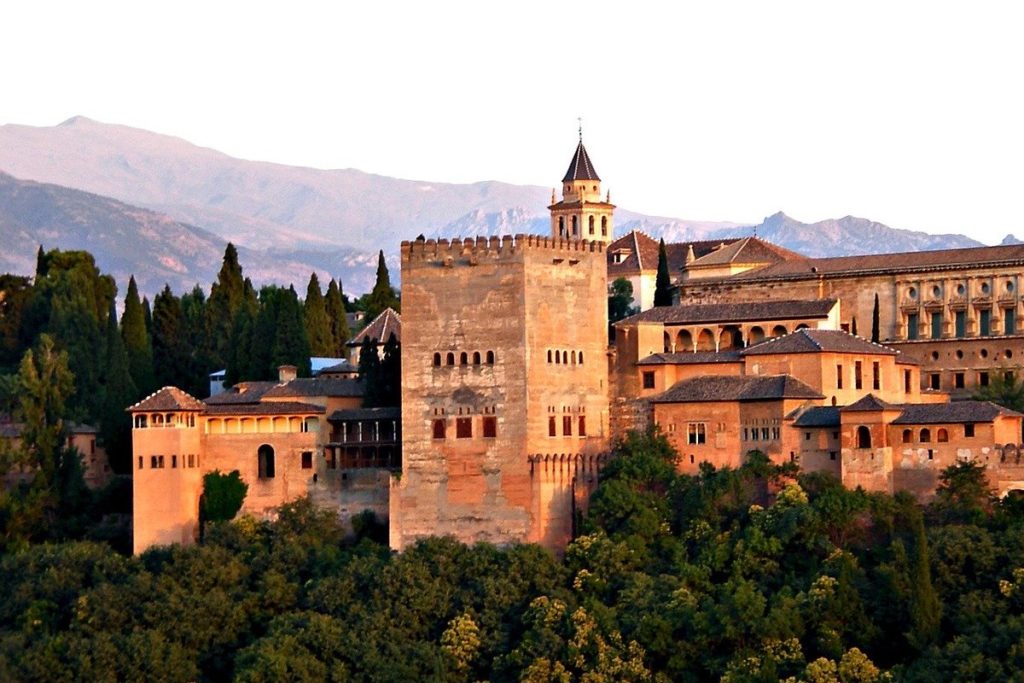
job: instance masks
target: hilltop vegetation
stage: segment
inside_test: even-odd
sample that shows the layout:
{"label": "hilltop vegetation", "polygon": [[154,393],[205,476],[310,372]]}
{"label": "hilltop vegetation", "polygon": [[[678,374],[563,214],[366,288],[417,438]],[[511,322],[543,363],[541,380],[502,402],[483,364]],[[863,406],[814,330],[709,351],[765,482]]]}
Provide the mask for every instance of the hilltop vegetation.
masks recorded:
{"label": "hilltop vegetation", "polygon": [[967,464],[947,471],[935,504],[923,509],[907,498],[844,490],[838,482],[773,466],[755,454],[739,471],[704,469],[698,477],[675,474],[672,448],[656,434],[630,436],[605,472],[579,536],[560,562],[536,546],[465,546],[448,539],[428,539],[397,555],[389,552],[372,523],[357,525],[356,537],[345,539],[335,518],[303,500],[283,507],[276,523],[243,519],[212,526],[202,546],[158,548],[129,559],[93,543],[39,545],[0,559],[0,589],[7,598],[0,606],[0,676],[6,680],[71,680],[412,681],[879,681],[1010,680],[1024,669],[1024,512],[1016,498],[997,502],[988,495],[980,469]]}

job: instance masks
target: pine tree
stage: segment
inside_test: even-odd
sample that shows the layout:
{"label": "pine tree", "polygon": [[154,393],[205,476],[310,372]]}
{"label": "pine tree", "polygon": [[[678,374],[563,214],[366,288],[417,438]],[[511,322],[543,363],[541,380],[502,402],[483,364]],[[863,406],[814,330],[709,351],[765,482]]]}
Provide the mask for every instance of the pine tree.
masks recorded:
{"label": "pine tree", "polygon": [[363,407],[377,407],[382,405],[382,394],[380,373],[381,363],[376,343],[370,337],[365,336],[360,349],[358,363],[358,376],[363,388]]}
{"label": "pine tree", "polygon": [[880,340],[880,305],[878,293],[875,293],[872,315],[872,322],[871,341],[877,344]]}
{"label": "pine tree", "polygon": [[331,323],[316,273],[311,274],[303,307],[304,325],[312,356],[329,357],[334,353],[334,340],[332,334]]}
{"label": "pine tree", "polygon": [[121,335],[128,360],[129,371],[134,385],[140,395],[147,395],[157,388],[154,373],[151,339],[148,333],[143,306],[139,296],[136,282],[133,275],[129,281],[121,321]]}
{"label": "pine tree", "polygon": [[128,357],[117,322],[116,312],[112,304],[107,324],[104,396],[103,408],[100,423],[100,438],[108,455],[111,468],[118,473],[129,473],[131,454],[131,418],[124,410],[138,398],[138,393],[131,376]]}
{"label": "pine tree", "polygon": [[347,354],[347,343],[351,337],[351,333],[348,323],[345,304],[340,284],[332,278],[329,284],[325,301],[325,307],[330,321],[332,341],[332,357],[345,358]]}
{"label": "pine tree", "polygon": [[667,252],[663,238],[659,246],[658,266],[654,296],[654,306],[659,307],[672,305],[673,295],[670,273],[668,263]]}
{"label": "pine tree", "polygon": [[153,353],[154,371],[158,386],[186,386],[190,384],[188,373],[189,359],[190,354],[184,335],[184,318],[180,301],[171,291],[167,285],[154,300],[153,319]]}
{"label": "pine tree", "polygon": [[388,406],[401,406],[401,367],[400,346],[394,333],[392,333],[384,345],[379,374],[381,387],[380,395],[381,405]]}
{"label": "pine tree", "polygon": [[217,277],[217,281],[211,286],[211,292],[207,305],[208,331],[210,342],[212,364],[220,368],[226,364],[229,353],[230,338],[236,313],[241,305],[246,290],[236,248],[232,243],[228,243],[223,258],[222,265]]}
{"label": "pine tree", "polygon": [[379,253],[375,284],[366,301],[366,318],[371,321],[387,308],[391,308],[398,311],[400,306],[398,297],[395,291],[391,286],[389,274],[382,249]]}

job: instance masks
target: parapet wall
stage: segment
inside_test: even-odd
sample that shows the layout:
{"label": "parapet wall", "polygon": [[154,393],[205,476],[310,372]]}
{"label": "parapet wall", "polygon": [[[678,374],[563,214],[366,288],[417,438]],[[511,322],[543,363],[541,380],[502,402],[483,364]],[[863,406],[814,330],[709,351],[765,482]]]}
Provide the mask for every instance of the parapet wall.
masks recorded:
{"label": "parapet wall", "polygon": [[539,235],[528,235],[520,234],[513,236],[508,235],[502,236],[455,238],[450,239],[403,241],[401,245],[401,260],[403,264],[422,262],[426,263],[439,261],[444,265],[453,265],[460,260],[472,266],[479,260],[500,260],[511,259],[524,252],[546,251],[568,253],[591,252],[602,253],[604,249],[604,243],[591,241],[560,239]]}

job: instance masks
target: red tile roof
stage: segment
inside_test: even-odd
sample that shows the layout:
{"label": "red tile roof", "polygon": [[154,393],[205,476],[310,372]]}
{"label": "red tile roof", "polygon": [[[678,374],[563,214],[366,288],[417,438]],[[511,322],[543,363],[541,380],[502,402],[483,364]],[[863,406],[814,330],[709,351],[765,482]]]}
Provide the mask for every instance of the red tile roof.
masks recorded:
{"label": "red tile roof", "polygon": [[[634,230],[615,240],[606,249],[608,256],[608,273],[613,276],[624,276],[636,273],[642,270],[656,271],[658,264],[659,241],[638,230]],[[670,273],[680,273],[686,264],[686,256],[691,246],[694,251],[695,257],[699,258],[708,254],[723,244],[730,244],[736,240],[707,240],[690,242],[666,243],[666,252]],[[615,252],[626,249],[630,253],[619,263],[615,263]]]}
{"label": "red tile roof", "polygon": [[788,375],[764,376],[740,376],[706,375],[680,381],[667,391],[650,399],[654,403],[678,403],[740,401],[756,401],[790,399],[820,399],[824,397],[805,383]]}
{"label": "red tile roof", "polygon": [[180,411],[193,411],[200,412],[205,410],[205,405],[197,399],[177,387],[165,386],[127,409],[128,412],[157,412]]}
{"label": "red tile roof", "polygon": [[768,340],[747,348],[741,352],[744,356],[751,355],[810,353],[828,352],[873,355],[897,355],[899,352],[885,346],[871,342],[857,336],[838,330],[822,330],[805,328],[784,336]]}
{"label": "red tile roof", "polygon": [[387,308],[382,312],[352,339],[348,342],[348,346],[360,346],[365,338],[369,337],[373,341],[380,344],[386,343],[391,334],[395,335],[397,341],[401,343],[401,316],[391,308]]}
{"label": "red tile roof", "polygon": [[268,401],[259,403],[219,404],[207,405],[206,414],[219,416],[224,415],[267,415],[322,414],[327,410],[322,406],[307,403],[286,401]]}
{"label": "red tile roof", "polygon": [[562,182],[570,182],[574,180],[600,180],[593,166],[581,138]]}
{"label": "red tile roof", "polygon": [[827,318],[838,301],[834,299],[822,299],[818,300],[793,300],[711,304],[695,304],[655,307],[621,320],[614,324],[619,325],[641,322],[659,322],[671,324],[728,323],[740,322]]}
{"label": "red tile roof", "polygon": [[732,264],[771,264],[796,259],[806,259],[803,255],[766,242],[755,237],[745,237],[701,257],[690,264],[690,268],[696,268]]}

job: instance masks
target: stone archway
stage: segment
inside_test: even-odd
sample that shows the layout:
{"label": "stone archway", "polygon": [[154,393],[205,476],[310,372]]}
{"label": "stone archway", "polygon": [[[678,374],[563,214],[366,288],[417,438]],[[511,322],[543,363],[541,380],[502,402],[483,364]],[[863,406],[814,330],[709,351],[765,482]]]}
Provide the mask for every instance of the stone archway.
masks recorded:
{"label": "stone archway", "polygon": [[716,351],[714,333],[710,329],[704,328],[699,334],[696,341],[696,351]]}

